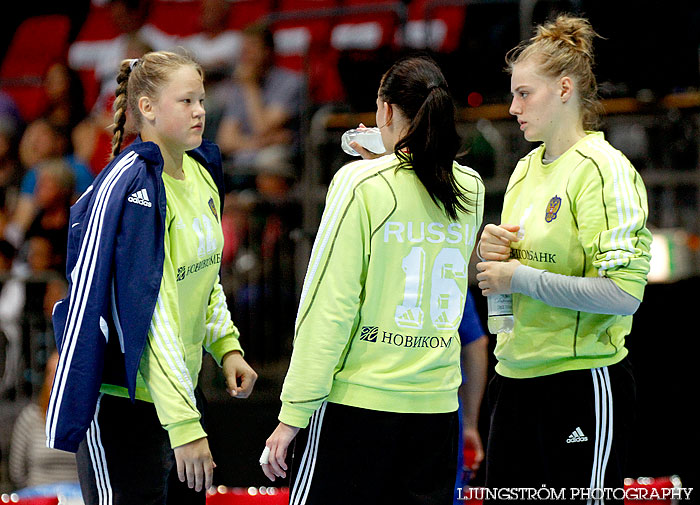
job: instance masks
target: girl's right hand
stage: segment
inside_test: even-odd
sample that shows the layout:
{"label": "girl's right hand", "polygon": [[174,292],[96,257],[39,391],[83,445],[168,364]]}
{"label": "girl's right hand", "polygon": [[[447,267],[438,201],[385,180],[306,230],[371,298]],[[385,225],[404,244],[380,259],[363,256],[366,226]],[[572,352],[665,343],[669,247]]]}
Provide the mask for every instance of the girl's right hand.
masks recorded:
{"label": "girl's right hand", "polygon": [[198,493],[203,489],[209,489],[213,484],[213,471],[216,466],[210,451],[207,438],[203,437],[183,445],[179,446],[174,449],[179,480],[183,482],[187,481],[188,488],[194,488]]}
{"label": "girl's right hand", "polygon": [[521,226],[516,225],[500,224],[502,225],[487,224],[482,232],[478,247],[479,256],[485,260],[490,261],[507,261],[510,257],[510,243],[519,241],[517,234]]}
{"label": "girl's right hand", "polygon": [[383,154],[377,154],[372,152],[368,150],[362,146],[357,142],[351,142],[349,145],[358,153],[359,153],[362,158],[366,160],[371,159],[375,159],[385,155]]}
{"label": "girl's right hand", "polygon": [[[371,159],[375,159],[383,156],[387,153],[381,154],[377,154],[368,150],[362,146],[357,142],[351,142],[349,145],[358,153],[359,153],[362,158],[366,160]],[[368,128],[362,123],[360,123],[357,129],[359,130]]]}

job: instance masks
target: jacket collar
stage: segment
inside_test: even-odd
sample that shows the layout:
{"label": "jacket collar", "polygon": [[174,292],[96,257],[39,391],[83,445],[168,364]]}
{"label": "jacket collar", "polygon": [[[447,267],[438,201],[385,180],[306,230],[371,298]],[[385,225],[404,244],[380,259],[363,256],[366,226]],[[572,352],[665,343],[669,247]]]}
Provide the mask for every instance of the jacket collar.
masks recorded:
{"label": "jacket collar", "polygon": [[[223,203],[225,192],[222,167],[221,154],[218,145],[203,138],[202,144],[198,147],[186,152],[209,171],[220,193],[221,206],[223,209]],[[154,142],[148,141],[143,141],[139,135],[129,147],[136,152],[148,162],[155,164],[162,168],[163,160],[159,147]]]}
{"label": "jacket collar", "polygon": [[[197,161],[204,165],[221,165],[221,157],[219,147],[209,140],[203,139],[202,144],[198,147],[187,152],[190,156],[194,157]],[[141,156],[148,161],[154,162],[162,164],[163,160],[159,147],[153,142],[149,141],[143,141],[139,134],[129,147],[130,147]]]}
{"label": "jacket collar", "polygon": [[148,141],[144,142],[139,135],[128,147],[137,153],[148,162],[157,164],[162,166],[164,162],[159,148],[155,143]]}

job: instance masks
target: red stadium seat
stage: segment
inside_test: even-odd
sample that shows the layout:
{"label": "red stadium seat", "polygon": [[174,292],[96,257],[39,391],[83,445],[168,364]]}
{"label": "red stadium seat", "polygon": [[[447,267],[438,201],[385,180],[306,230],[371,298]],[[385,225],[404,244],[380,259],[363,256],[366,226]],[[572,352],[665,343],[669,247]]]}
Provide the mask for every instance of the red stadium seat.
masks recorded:
{"label": "red stadium seat", "polygon": [[152,25],[168,35],[185,37],[197,33],[199,29],[200,7],[200,0],[155,0],[152,4],[147,23]]}
{"label": "red stadium seat", "polygon": [[278,0],[276,7],[277,12],[291,12],[303,10],[330,8],[338,6],[341,2],[340,0]]}
{"label": "red stadium seat", "polygon": [[343,90],[337,70],[337,51],[330,46],[331,31],[335,21],[332,15],[332,9],[337,6],[339,0],[280,0],[275,13],[283,18],[274,22],[272,28],[275,37],[276,61],[278,65],[305,73],[308,79],[310,100],[314,103],[326,103],[342,100]]}
{"label": "red stadium seat", "polygon": [[403,45],[409,47],[422,49],[427,48],[446,53],[456,50],[459,44],[462,30],[464,25],[466,10],[466,1],[461,5],[441,5],[440,0],[413,0],[409,5],[407,22],[404,34]]}
{"label": "red stadium seat", "polygon": [[272,11],[273,4],[272,0],[231,0],[231,9],[229,15],[228,27],[232,29],[241,30],[250,25],[259,21]]}
{"label": "red stadium seat", "polygon": [[294,70],[303,71],[305,58],[311,51],[326,50],[329,44],[332,21],[321,9],[333,7],[336,0],[280,0],[276,12],[290,17],[273,23],[272,28],[275,39],[276,56],[279,64]]}
{"label": "red stadium seat", "polygon": [[87,41],[110,40],[121,34],[121,30],[116,26],[112,19],[108,5],[97,5],[91,2],[88,14],[79,31],[76,41]]}
{"label": "red stadium seat", "polygon": [[348,13],[341,18],[337,19],[331,35],[331,46],[338,50],[374,50],[384,47],[394,46],[394,36],[397,29],[402,24],[401,13],[403,6],[402,2],[378,2],[370,0],[343,0],[342,6],[348,9]]}
{"label": "red stadium seat", "polygon": [[0,74],[4,78],[9,78],[29,76],[42,76],[52,62],[65,58],[68,45],[68,35],[70,28],[70,20],[68,16],[62,15],[47,15],[31,17],[22,22],[15,32],[5,56]]}
{"label": "red stadium seat", "polygon": [[64,15],[45,15],[28,18],[19,25],[7,50],[0,71],[0,82],[3,88],[15,101],[25,121],[32,121],[43,108],[45,101],[42,85],[44,74],[53,62],[65,59],[68,47],[68,38],[70,27],[70,19]]}
{"label": "red stadium seat", "polygon": [[335,103],[342,102],[345,98],[345,90],[338,71],[339,52],[327,46],[326,50],[319,49],[310,51],[307,64],[308,86],[310,100],[314,104]]}

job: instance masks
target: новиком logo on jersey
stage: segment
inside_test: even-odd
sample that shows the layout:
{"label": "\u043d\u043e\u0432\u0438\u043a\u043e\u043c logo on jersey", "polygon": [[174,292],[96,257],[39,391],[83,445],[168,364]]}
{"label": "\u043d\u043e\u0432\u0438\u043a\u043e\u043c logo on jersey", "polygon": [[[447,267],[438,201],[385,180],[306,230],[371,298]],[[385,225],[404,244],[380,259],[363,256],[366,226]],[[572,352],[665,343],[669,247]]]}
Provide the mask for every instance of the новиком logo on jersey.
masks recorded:
{"label": "\u043d\u043e\u0432\u0438\u043a\u043e\u043c logo on jersey", "polygon": [[376,326],[363,326],[361,330],[359,340],[374,343],[389,345],[396,347],[433,349],[450,347],[452,341],[454,337],[415,335],[409,335],[382,330],[380,334],[380,328]]}

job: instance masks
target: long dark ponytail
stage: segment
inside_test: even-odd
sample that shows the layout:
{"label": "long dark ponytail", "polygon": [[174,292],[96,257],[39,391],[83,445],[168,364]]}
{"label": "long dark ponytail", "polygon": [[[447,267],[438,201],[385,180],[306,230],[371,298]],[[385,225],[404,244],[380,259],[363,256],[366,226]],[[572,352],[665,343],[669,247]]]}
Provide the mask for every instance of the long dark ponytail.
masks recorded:
{"label": "long dark ponytail", "polygon": [[455,107],[448,90],[447,83],[437,64],[431,58],[414,56],[399,60],[386,72],[382,78],[378,93],[380,99],[398,107],[409,120],[410,124],[407,132],[395,145],[394,151],[400,162],[399,169],[412,169],[436,204],[441,203],[448,217],[456,221],[459,212],[470,214],[473,202],[455,179],[453,171],[453,162],[461,144],[455,125]]}

